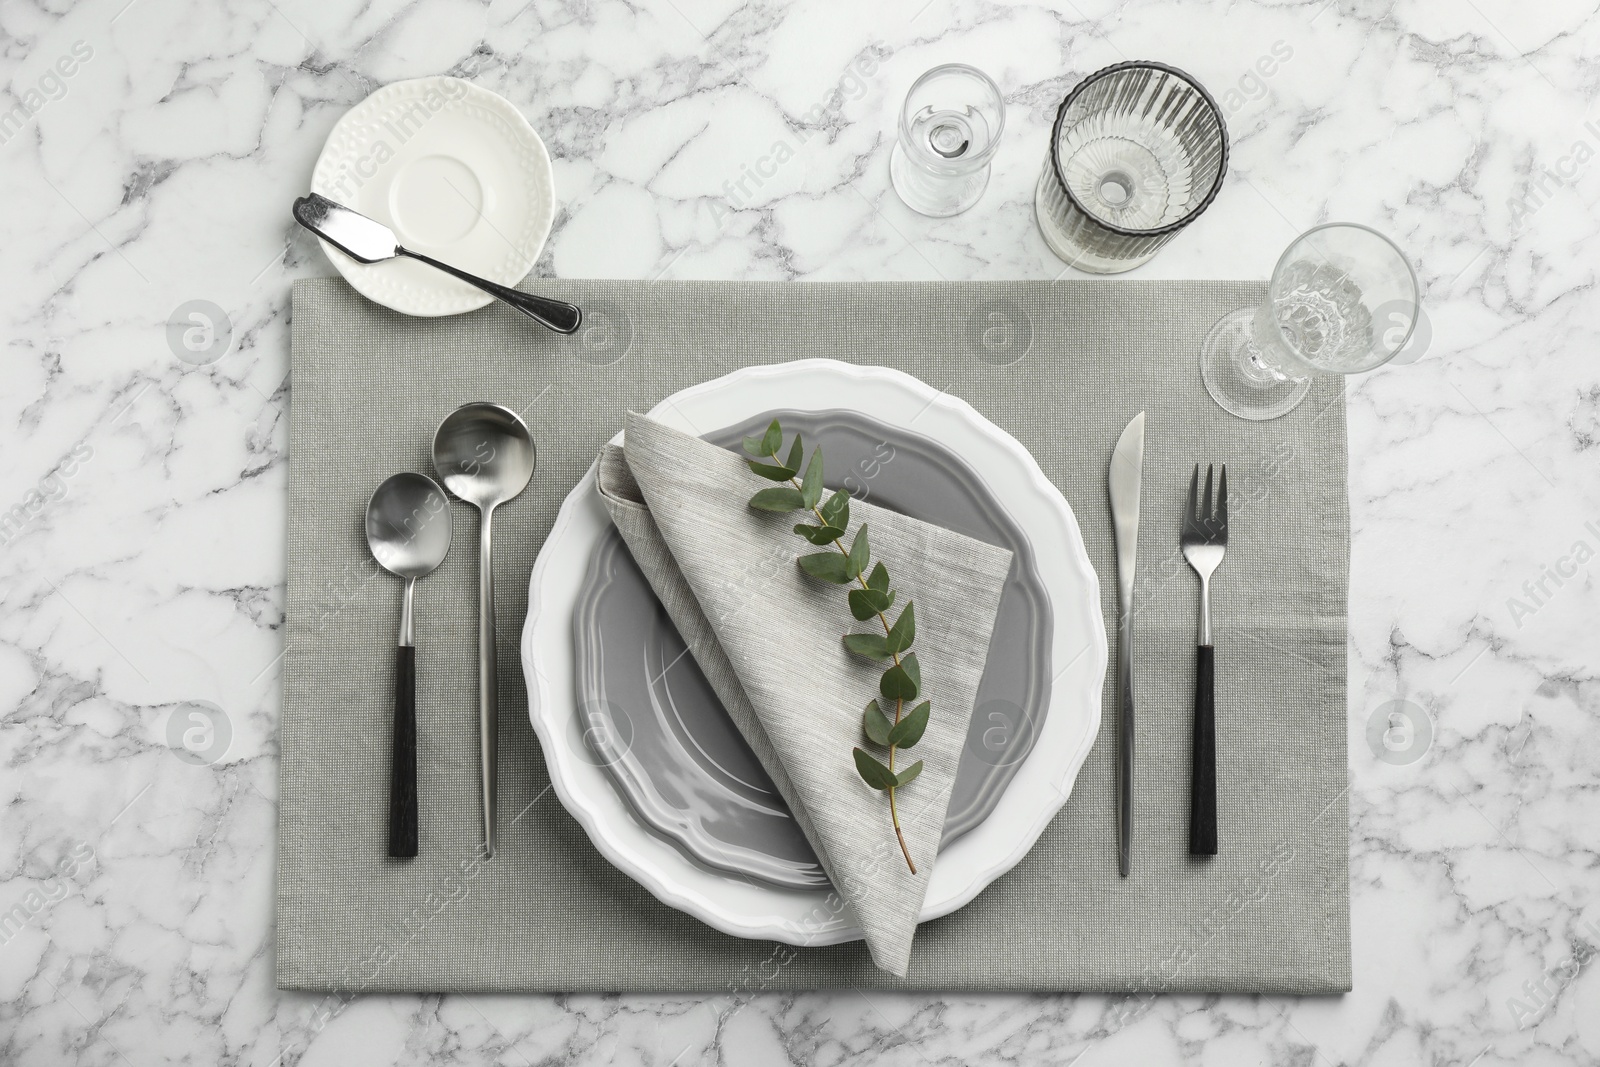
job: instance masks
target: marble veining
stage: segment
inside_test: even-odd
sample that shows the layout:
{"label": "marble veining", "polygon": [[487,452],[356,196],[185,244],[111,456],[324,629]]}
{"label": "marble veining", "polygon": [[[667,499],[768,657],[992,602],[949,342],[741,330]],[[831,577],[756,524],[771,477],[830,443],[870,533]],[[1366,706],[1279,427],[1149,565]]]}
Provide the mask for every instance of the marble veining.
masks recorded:
{"label": "marble veining", "polygon": [[[1600,308],[1596,304],[1600,22],[1593,2],[1485,0],[1068,0],[1060,5],[949,0],[782,4],[769,0],[379,0],[373,3],[12,0],[0,8],[4,372],[0,528],[0,1064],[940,1063],[1590,1063],[1600,1061],[1597,734],[1600,595]],[[1387,230],[1414,257],[1426,287],[1427,319],[1401,364],[1350,382],[1352,561],[1349,736],[1355,991],[1344,998],[810,995],[745,997],[381,996],[345,1001],[272,989],[272,847],[283,604],[289,283],[333,271],[287,214],[336,118],[379,85],[405,77],[452,73],[503,94],[525,112],[554,155],[558,216],[535,273],[580,277],[841,279],[1052,278],[1063,272],[1032,223],[1032,194],[1053,109],[1076,78],[1123,58],[1159,58],[1191,71],[1220,99],[1233,137],[1232,171],[1214,206],[1135,277],[1264,277],[1291,236],[1317,221],[1352,218]],[[1008,123],[986,196],[965,216],[929,221],[905,210],[887,184],[894,115],[903,91],[924,68],[956,59],[983,67],[1007,93]]]}

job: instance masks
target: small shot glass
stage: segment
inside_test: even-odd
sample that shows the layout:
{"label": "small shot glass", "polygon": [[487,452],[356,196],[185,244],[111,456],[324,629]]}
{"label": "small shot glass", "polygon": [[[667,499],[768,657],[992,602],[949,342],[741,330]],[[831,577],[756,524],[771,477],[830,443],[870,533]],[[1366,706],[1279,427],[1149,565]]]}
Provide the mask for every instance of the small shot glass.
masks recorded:
{"label": "small shot glass", "polygon": [[942,217],[955,215],[971,207],[981,196],[989,179],[990,165],[1004,127],[1005,108],[1003,96],[993,80],[976,68],[962,64],[946,64],[928,70],[911,86],[899,115],[897,142],[891,154],[890,169],[894,189],[909,207],[925,216]]}

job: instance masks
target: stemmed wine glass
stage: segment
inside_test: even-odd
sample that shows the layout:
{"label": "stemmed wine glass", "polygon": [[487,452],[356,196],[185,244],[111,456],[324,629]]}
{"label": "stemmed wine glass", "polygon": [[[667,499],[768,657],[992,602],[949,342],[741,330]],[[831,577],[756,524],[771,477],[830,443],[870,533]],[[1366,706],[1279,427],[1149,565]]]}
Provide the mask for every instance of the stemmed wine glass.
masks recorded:
{"label": "stemmed wine glass", "polygon": [[1291,243],[1274,268],[1266,300],[1258,307],[1237,309],[1216,322],[1202,346],[1201,374],[1209,393],[1220,406],[1238,417],[1259,421],[1281,417],[1302,402],[1315,375],[1363,373],[1387,362],[1403,349],[1411,335],[1419,312],[1419,285],[1409,262],[1391,240],[1367,226],[1351,223],[1330,223],[1310,228]]}

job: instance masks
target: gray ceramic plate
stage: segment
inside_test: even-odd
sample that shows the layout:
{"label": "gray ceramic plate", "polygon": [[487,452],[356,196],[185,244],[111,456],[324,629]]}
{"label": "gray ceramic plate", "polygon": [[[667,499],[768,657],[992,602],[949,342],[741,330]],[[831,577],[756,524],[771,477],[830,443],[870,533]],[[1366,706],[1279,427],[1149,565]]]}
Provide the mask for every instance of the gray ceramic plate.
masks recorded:
{"label": "gray ceramic plate", "polygon": [[[574,617],[578,708],[589,757],[605,766],[644,823],[700,863],[727,872],[791,888],[824,888],[829,882],[789,811],[714,694],[614,528],[610,528],[594,549]],[[945,845],[986,819],[1029,751],[1050,700],[1052,619],[1030,542],[977,474],[962,460],[933,440],[852,412],[768,412],[706,436],[728,448],[776,418],[825,450],[830,470],[851,472],[838,484],[856,496],[1011,550],[1015,556],[1002,593],[993,639],[948,812],[943,840]]]}

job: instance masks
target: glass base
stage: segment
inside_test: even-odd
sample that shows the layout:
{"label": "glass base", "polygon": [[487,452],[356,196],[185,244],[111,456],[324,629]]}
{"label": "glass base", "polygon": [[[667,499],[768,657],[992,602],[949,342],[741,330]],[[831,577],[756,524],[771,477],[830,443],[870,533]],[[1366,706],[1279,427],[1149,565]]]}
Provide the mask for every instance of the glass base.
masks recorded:
{"label": "glass base", "polygon": [[1150,261],[1156,255],[1155,251],[1134,259],[1119,259],[1106,257],[1074,243],[1055,221],[1043,200],[1045,193],[1044,183],[1050,172],[1046,167],[1046,173],[1036,187],[1035,206],[1036,221],[1041,233],[1052,252],[1074,269],[1095,274],[1114,274],[1129,271]]}
{"label": "glass base", "polygon": [[1273,373],[1252,353],[1251,334],[1255,308],[1241,308],[1224,316],[1212,327],[1203,344],[1201,356],[1201,376],[1210,395],[1223,408],[1235,416],[1252,421],[1264,421],[1281,417],[1302,402],[1310,388],[1310,380],[1285,379]]}
{"label": "glass base", "polygon": [[990,171],[987,165],[972,173],[959,175],[939,175],[930,172],[908,159],[901,145],[897,142],[892,151],[890,162],[891,181],[898,195],[912,210],[931,217],[946,217],[958,214],[972,207],[980,198],[986,187]]}

